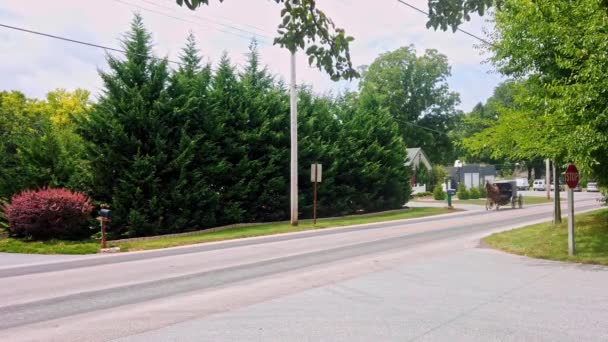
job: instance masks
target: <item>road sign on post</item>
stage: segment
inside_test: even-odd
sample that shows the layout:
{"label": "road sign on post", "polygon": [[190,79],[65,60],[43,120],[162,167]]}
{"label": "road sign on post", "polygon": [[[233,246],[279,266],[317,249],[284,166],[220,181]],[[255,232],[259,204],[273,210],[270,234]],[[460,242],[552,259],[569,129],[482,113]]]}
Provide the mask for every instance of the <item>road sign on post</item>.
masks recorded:
{"label": "road sign on post", "polygon": [[314,163],[316,164],[311,164],[311,180],[314,184],[314,188],[313,211],[313,224],[316,224],[317,212],[317,183],[321,182],[322,180],[322,164]]}
{"label": "road sign on post", "polygon": [[574,164],[569,164],[566,170],[564,177],[566,182],[568,186],[568,243],[569,255],[574,255],[575,251],[574,220],[574,193],[573,189],[577,187],[579,182],[579,174],[578,170]]}
{"label": "road sign on post", "polygon": [[569,165],[566,170],[565,175],[565,180],[569,188],[575,188],[578,186],[579,180],[579,174],[578,170],[574,164],[569,164]]}

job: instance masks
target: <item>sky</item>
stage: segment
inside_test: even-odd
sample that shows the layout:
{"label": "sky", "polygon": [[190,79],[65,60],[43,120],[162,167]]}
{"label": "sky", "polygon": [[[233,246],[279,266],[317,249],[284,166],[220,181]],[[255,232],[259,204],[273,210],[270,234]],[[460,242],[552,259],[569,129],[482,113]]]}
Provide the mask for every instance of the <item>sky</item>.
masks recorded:
{"label": "sky", "polygon": [[[0,2],[0,23],[111,47],[120,48],[120,39],[128,29],[134,13],[138,12],[142,15],[145,25],[153,35],[155,54],[177,60],[189,31],[194,33],[205,60],[216,64],[225,51],[235,65],[244,65],[250,41],[254,37],[258,40],[262,61],[277,78],[289,79],[289,52],[271,44],[280,18],[281,6],[270,0],[228,0],[223,3],[211,0],[211,6],[200,8],[194,12],[176,5],[174,0],[65,0],[39,1],[33,6],[30,1],[4,0]],[[404,46],[413,45],[421,55],[425,49],[436,49],[447,56],[452,68],[452,75],[448,80],[451,89],[459,93],[461,99],[460,110],[469,111],[476,103],[485,101],[502,79],[485,60],[489,56],[482,55],[478,49],[479,41],[459,32],[455,33],[425,29],[426,17],[394,0],[317,0],[317,6],[356,39],[350,47],[354,66],[371,64],[378,55]],[[48,91],[58,88],[68,89],[85,88],[97,95],[103,87],[98,72],[107,68],[104,50],[33,35],[0,27],[0,90],[19,90],[31,97],[43,97]],[[346,90],[357,90],[357,81],[332,82],[326,74],[307,64],[307,58],[300,52],[297,61],[297,82],[311,85],[316,92],[337,94]],[[491,28],[486,18],[474,17],[461,28],[483,37],[482,27]],[[407,2],[426,10],[427,0],[410,0]]]}

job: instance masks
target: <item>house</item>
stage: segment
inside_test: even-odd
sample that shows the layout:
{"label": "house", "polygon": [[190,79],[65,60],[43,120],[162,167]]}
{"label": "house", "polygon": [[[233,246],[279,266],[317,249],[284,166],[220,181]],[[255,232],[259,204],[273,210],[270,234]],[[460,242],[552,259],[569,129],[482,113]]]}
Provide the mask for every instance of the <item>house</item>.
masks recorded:
{"label": "house", "polygon": [[486,181],[493,182],[496,177],[496,169],[495,165],[469,164],[464,164],[457,161],[454,167],[447,167],[446,170],[451,180],[451,189],[457,189],[458,185],[462,183],[468,189],[482,185],[485,185]]}
{"label": "house", "polygon": [[414,194],[420,192],[426,192],[426,184],[418,184],[416,180],[416,171],[422,166],[424,167],[430,172],[432,168],[431,164],[428,158],[424,152],[421,148],[406,148],[407,156],[407,160],[404,166],[408,166],[412,168],[412,175],[410,181],[412,188]]}

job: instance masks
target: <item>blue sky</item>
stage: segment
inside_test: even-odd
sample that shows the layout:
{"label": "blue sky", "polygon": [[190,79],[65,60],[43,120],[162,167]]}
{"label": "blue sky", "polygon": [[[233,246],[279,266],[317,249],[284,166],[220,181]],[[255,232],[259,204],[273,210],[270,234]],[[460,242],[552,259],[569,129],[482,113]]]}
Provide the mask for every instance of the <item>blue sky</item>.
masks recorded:
{"label": "blue sky", "polygon": [[[212,1],[213,6],[200,9],[194,12],[176,6],[174,0],[107,0],[101,1],[56,0],[39,2],[35,6],[23,1],[5,1],[0,4],[0,23],[60,35],[113,47],[119,47],[119,39],[128,28],[134,11],[140,12],[155,41],[155,50],[158,55],[176,59],[189,31],[193,32],[206,59],[214,64],[225,50],[236,65],[243,64],[251,36],[259,39],[262,59],[272,73],[287,80],[289,73],[289,56],[286,51],[270,44],[278,23],[280,7],[272,1],[252,0],[231,0],[222,4]],[[437,32],[425,28],[426,17],[393,0],[318,0],[318,4],[336,23],[356,39],[351,46],[354,65],[369,64],[381,53],[412,44],[422,53],[426,49],[433,48],[448,56],[452,69],[452,76],[449,80],[450,87],[461,95],[461,109],[468,111],[477,103],[488,98],[501,79],[500,75],[488,73],[492,69],[490,65],[482,63],[486,58],[475,47],[478,42],[461,33]],[[102,86],[96,70],[106,68],[104,50],[77,45],[0,28],[0,90],[18,89],[33,97],[41,97],[50,90],[57,88],[86,88],[97,94]],[[356,90],[356,82],[332,82],[327,75],[307,65],[305,58],[301,54],[298,59],[298,82],[312,85],[315,91],[336,93],[347,89]],[[462,27],[483,37],[482,27],[492,28],[484,19],[474,18]],[[426,9],[426,0],[410,0],[412,4]]]}

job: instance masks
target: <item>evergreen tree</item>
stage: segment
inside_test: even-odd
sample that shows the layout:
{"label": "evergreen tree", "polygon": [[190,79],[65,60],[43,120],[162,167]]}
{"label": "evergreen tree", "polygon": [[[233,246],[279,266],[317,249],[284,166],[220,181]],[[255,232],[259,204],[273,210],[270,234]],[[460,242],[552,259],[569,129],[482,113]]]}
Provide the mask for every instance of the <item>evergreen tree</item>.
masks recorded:
{"label": "evergreen tree", "polygon": [[145,29],[141,17],[137,14],[131,24],[131,29],[122,42],[123,48],[126,52],[126,60],[121,60],[112,56],[107,57],[110,71],[100,73],[104,84],[103,92],[89,119],[82,122],[81,131],[83,135],[90,143],[90,153],[95,182],[94,193],[96,199],[111,202],[114,213],[114,220],[111,226],[116,234],[145,235],[164,232],[168,195],[167,169],[171,162],[169,153],[172,149],[171,130],[175,130],[174,116],[167,115],[169,103],[167,88],[169,73],[166,60],[154,58],[151,48],[152,42],[150,33]]}
{"label": "evergreen tree", "polygon": [[219,156],[214,173],[210,176],[214,178],[219,196],[219,202],[220,210],[218,214],[222,224],[245,221],[247,215],[244,206],[247,197],[246,180],[243,176],[248,170],[247,147],[242,140],[241,134],[248,119],[240,109],[241,95],[241,87],[234,69],[227,55],[224,54],[212,79],[209,96],[211,104],[210,113],[211,119],[218,129],[210,138],[215,142],[219,152]]}
{"label": "evergreen tree", "polygon": [[333,216],[352,212],[347,204],[348,190],[335,188],[336,175],[343,157],[340,153],[337,142],[341,125],[337,118],[337,109],[331,98],[315,96],[310,88],[302,87],[299,91],[298,109],[299,121],[298,127],[299,159],[299,173],[300,207],[304,217],[312,217],[313,203],[313,185],[310,179],[310,164],[319,163],[323,165],[323,179],[318,189],[318,215],[323,216]]}
{"label": "evergreen tree", "polygon": [[169,207],[167,221],[171,224],[170,229],[174,231],[184,231],[204,228],[216,225],[216,216],[218,201],[217,189],[214,188],[213,169],[218,162],[218,152],[211,138],[215,130],[214,123],[209,120],[209,91],[211,76],[210,65],[200,66],[201,58],[195,42],[195,38],[191,33],[180,57],[181,64],[178,70],[172,75],[168,91],[170,95],[174,127],[172,128],[170,141],[178,143],[171,152],[171,167],[169,183]]}
{"label": "evergreen tree", "polygon": [[343,123],[340,133],[339,147],[340,159],[340,166],[336,176],[337,187],[349,195],[347,201],[352,210],[374,211],[399,208],[408,201],[411,193],[411,187],[409,182],[410,170],[404,166],[406,159],[406,147],[400,135],[399,127],[387,110],[371,112],[363,108],[358,108],[339,117]]}
{"label": "evergreen tree", "polygon": [[247,64],[240,77],[242,95],[240,99],[240,111],[247,120],[240,135],[241,142],[247,149],[247,156],[241,160],[246,163],[241,169],[246,173],[241,175],[244,179],[244,190],[247,195],[243,204],[248,214],[246,219],[256,221],[279,220],[284,219],[288,212],[288,200],[287,196],[289,163],[288,150],[289,139],[288,122],[289,103],[284,90],[276,86],[273,79],[265,68],[260,67],[257,44],[254,40],[250,46]]}

